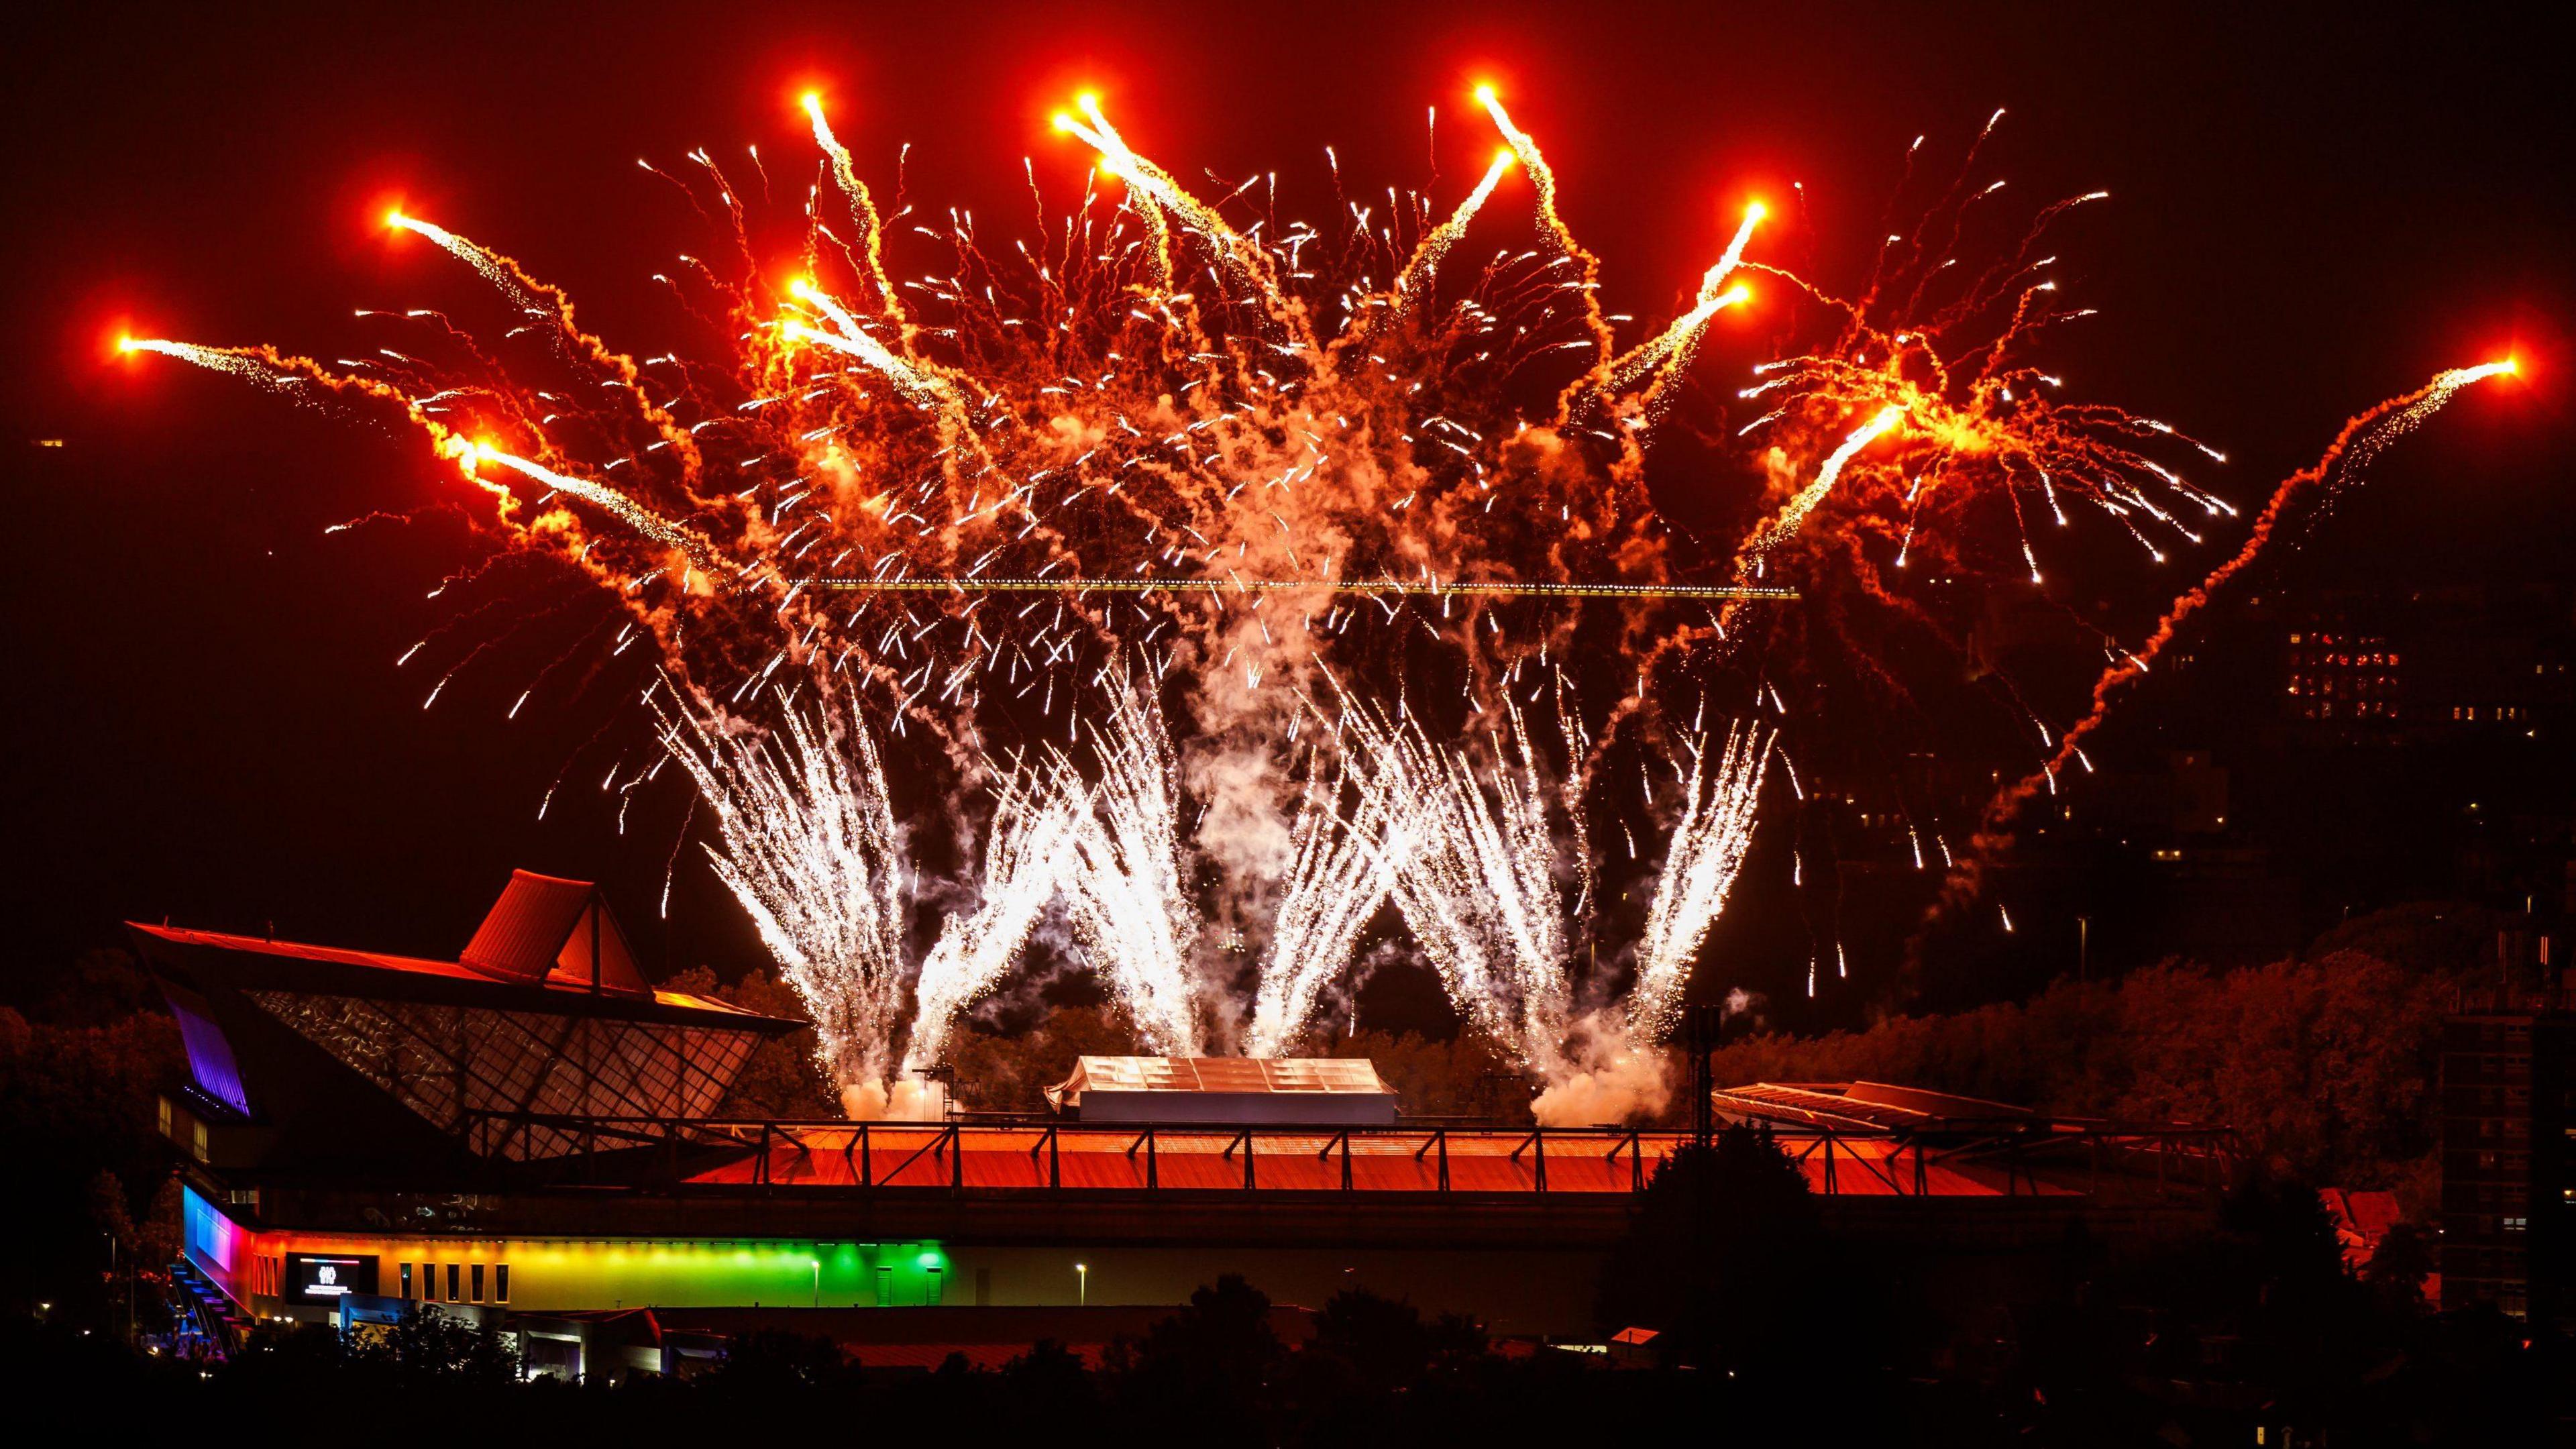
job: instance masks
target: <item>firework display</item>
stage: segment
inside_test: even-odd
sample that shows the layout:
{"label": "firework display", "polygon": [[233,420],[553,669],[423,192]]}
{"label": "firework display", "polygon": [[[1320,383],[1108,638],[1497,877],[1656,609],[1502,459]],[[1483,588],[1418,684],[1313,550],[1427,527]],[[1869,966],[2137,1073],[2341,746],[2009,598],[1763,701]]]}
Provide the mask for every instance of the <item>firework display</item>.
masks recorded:
{"label": "firework display", "polygon": [[[206,366],[315,405],[398,416],[473,490],[505,551],[546,557],[594,582],[658,744],[607,781],[629,795],[677,762],[709,860],[814,1018],[821,1064],[852,1116],[908,1115],[975,1004],[1007,983],[1050,920],[1154,1052],[1288,1054],[1346,999],[1369,941],[1390,940],[1433,968],[1461,1018],[1528,1070],[1545,1121],[1604,1121],[1663,1104],[1658,1055],[1771,802],[1848,765],[1813,710],[1923,711],[1899,654],[1957,659],[1963,644],[1908,580],[1933,575],[2038,591],[2057,529],[2113,540],[2153,566],[2232,528],[2240,509],[2201,479],[2224,455],[2165,423],[2080,397],[2038,360],[2053,330],[2088,313],[2060,302],[2050,228],[2099,191],[2040,208],[1991,254],[1961,239],[2002,201],[1978,163],[1999,111],[1914,225],[1886,235],[1858,289],[1839,295],[1762,256],[1769,208],[1750,204],[1677,315],[1624,341],[1541,148],[1488,88],[1476,100],[1502,143],[1453,205],[1410,191],[1336,197],[1324,226],[1282,217],[1275,174],[1205,197],[1136,149],[1087,93],[1055,125],[1097,158],[1078,200],[1030,236],[989,245],[975,216],[883,203],[816,95],[802,102],[818,160],[795,202],[755,152],[750,189],[702,150],[682,186],[731,250],[660,276],[705,336],[703,351],[634,358],[581,326],[570,298],[503,253],[397,210],[384,221],[471,266],[500,298],[489,341],[432,312],[389,317],[407,340],[354,362],[137,338],[121,345]],[[2078,720],[1995,674],[1980,698],[2021,732],[2028,778],[1997,793],[1973,847],[1954,857],[1938,826],[1905,828],[1971,898],[1978,864],[2200,602],[2257,554],[2282,511],[2502,364],[2451,372],[2358,418],[2320,463],[2280,486],[2239,551],[2132,647],[2092,624],[2109,661]],[[1681,419],[1730,464],[1741,527],[1717,547],[1674,527],[1649,487],[1649,458]],[[1772,301],[1786,344],[1720,381],[1713,332]],[[924,864],[929,834],[969,842],[953,871]]]}

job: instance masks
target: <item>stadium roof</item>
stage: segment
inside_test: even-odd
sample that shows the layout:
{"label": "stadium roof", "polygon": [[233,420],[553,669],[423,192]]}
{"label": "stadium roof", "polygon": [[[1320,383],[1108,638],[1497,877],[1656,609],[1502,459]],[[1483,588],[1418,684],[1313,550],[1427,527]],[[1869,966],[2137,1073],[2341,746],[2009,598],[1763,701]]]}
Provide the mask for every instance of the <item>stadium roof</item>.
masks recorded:
{"label": "stadium roof", "polygon": [[[421,984],[452,983],[470,992],[478,988],[499,988],[503,998],[519,997],[532,986],[552,998],[591,997],[587,983],[552,978],[530,982],[505,982],[461,963],[129,922],[127,927],[139,936],[177,947],[273,960],[280,971],[309,976],[357,994],[409,995],[403,987]],[[747,1026],[774,1023],[781,1031],[803,1024],[763,1016],[711,997],[654,989],[644,993],[624,993],[636,1006],[721,1015]],[[384,973],[376,978],[335,968],[355,968],[362,973]],[[323,968],[309,974],[298,967]]]}
{"label": "stadium roof", "polygon": [[1056,1111],[1088,1121],[1339,1123],[1350,1125],[1392,1125],[1396,1117],[1396,1096],[1366,1059],[1172,1058],[1087,1056],[1079,1059],[1067,1081],[1045,1090],[1048,1101]]}
{"label": "stadium roof", "polygon": [[517,870],[461,955],[459,963],[504,979],[574,983],[592,990],[650,995],[651,989],[636,966],[623,935],[593,884]]}
{"label": "stadium roof", "polygon": [[1060,1107],[1077,1106],[1086,1091],[1127,1092],[1261,1094],[1348,1094],[1392,1096],[1393,1092],[1366,1059],[1211,1057],[1194,1058],[1083,1056],[1065,1082],[1048,1090],[1049,1100]]}
{"label": "stadium roof", "polygon": [[1796,1124],[1865,1132],[1976,1125],[1991,1128],[2037,1124],[2044,1120],[2027,1108],[1939,1092],[1864,1081],[1842,1083],[1756,1084],[1716,1090],[1712,1096],[1719,1115],[1740,1121]]}
{"label": "stadium roof", "polygon": [[722,1017],[726,1025],[783,1031],[800,1024],[751,1012],[714,998],[653,988],[639,973],[625,939],[593,884],[517,871],[457,962],[128,922],[143,944],[163,943],[202,965],[219,960],[218,976],[231,982],[393,997],[424,997],[476,1004],[526,1004],[530,988],[544,992],[548,1010],[582,1010],[585,997],[596,1013],[670,1021]]}
{"label": "stadium roof", "polygon": [[456,962],[128,923],[180,1026],[194,1083],[205,1098],[242,1117],[282,1127],[285,1154],[327,1158],[360,1137],[394,1140],[424,1124],[478,1157],[529,1160],[596,1150],[596,1136],[559,1126],[558,1118],[666,1121],[710,1115],[758,1043],[799,1025],[705,997],[655,990],[644,978],[594,885],[519,872]]}

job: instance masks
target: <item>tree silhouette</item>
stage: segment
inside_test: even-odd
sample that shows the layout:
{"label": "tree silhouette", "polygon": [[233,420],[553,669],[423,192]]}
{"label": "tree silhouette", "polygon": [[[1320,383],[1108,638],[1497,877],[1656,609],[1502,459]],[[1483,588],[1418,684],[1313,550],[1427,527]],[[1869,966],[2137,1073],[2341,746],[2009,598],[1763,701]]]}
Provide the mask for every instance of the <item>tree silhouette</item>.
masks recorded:
{"label": "tree silhouette", "polygon": [[1187,1307],[1151,1326],[1144,1339],[1118,1356],[1118,1405],[1139,1427],[1181,1433],[1225,1443],[1261,1440],[1270,1389],[1281,1369],[1285,1353],[1269,1321],[1270,1300],[1239,1275],[1227,1274],[1194,1292]]}
{"label": "tree silhouette", "polygon": [[1767,1132],[1739,1125],[1725,1128],[1706,1150],[1686,1144],[1662,1162],[1635,1205],[1628,1234],[1608,1256],[1597,1301],[1597,1315],[1607,1330],[1653,1328],[1657,1353],[1668,1364],[1735,1370],[1777,1368],[1817,1318],[1815,1298],[1830,1289],[1819,1217],[1803,1173],[1778,1148]]}

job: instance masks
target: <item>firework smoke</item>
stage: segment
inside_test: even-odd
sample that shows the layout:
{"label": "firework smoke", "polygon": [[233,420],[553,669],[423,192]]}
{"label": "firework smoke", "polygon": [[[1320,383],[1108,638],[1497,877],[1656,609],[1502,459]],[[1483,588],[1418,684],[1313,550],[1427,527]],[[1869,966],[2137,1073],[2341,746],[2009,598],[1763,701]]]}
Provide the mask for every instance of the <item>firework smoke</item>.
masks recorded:
{"label": "firework smoke", "polygon": [[1545,1077],[1544,1087],[1531,1102],[1532,1114],[1540,1124],[1550,1126],[1584,1126],[1629,1123],[1661,1114],[1671,1101],[1670,1061],[1657,1045],[1636,1032],[1624,1012],[1610,1008],[1587,1013],[1572,1024],[1561,1068]]}

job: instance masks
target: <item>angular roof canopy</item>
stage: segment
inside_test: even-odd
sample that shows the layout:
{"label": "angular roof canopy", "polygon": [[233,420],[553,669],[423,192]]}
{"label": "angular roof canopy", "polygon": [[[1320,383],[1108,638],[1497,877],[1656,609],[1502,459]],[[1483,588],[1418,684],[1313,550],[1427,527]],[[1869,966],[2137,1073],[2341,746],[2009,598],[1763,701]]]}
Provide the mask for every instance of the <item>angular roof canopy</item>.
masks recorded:
{"label": "angular roof canopy", "polygon": [[536,988],[541,1010],[573,1009],[646,1020],[724,1022],[778,1033],[802,1023],[768,1017],[710,997],[657,989],[643,978],[621,929],[595,884],[517,871],[456,962],[128,922],[147,956],[174,965],[189,961],[221,983],[501,1006],[536,1004],[521,993]]}
{"label": "angular roof canopy", "polygon": [[580,985],[592,990],[634,995],[652,994],[623,936],[595,884],[515,870],[507,886],[460,955],[460,963],[500,979]]}
{"label": "angular roof canopy", "polygon": [[[477,1156],[525,1161],[600,1150],[597,1137],[565,1119],[679,1120],[712,1114],[758,1043],[799,1025],[704,997],[652,988],[594,884],[517,872],[458,961],[440,961],[129,923],[138,948],[180,1021],[193,1077],[205,1097],[233,1113],[278,1127],[305,1157],[329,1161],[376,1134],[398,1139],[416,1118]],[[383,1094],[351,1091],[351,1072]]]}

